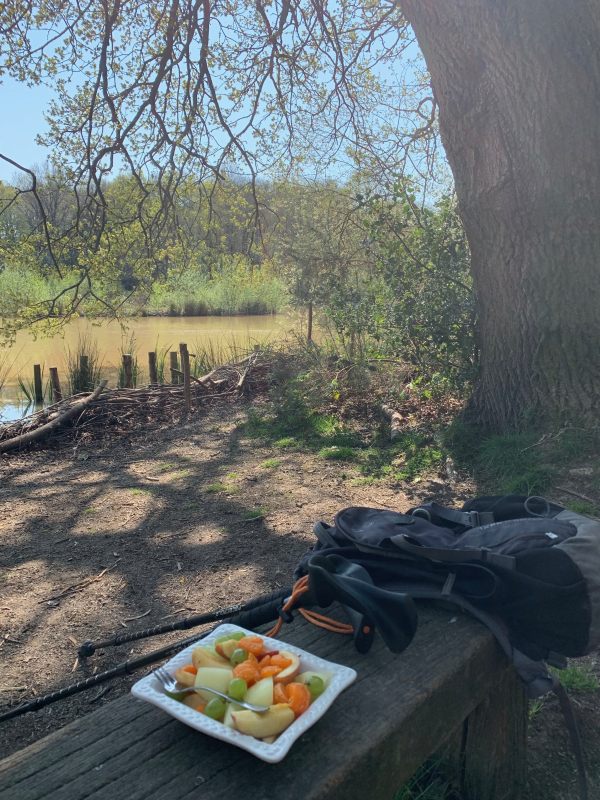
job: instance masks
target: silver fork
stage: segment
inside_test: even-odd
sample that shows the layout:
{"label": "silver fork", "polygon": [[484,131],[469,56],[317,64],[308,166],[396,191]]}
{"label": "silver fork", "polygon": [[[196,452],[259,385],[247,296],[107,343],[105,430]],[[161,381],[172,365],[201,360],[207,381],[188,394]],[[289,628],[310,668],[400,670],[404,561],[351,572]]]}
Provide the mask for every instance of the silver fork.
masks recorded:
{"label": "silver fork", "polygon": [[249,710],[259,713],[263,713],[269,710],[268,706],[258,705],[241,700],[235,699],[217,690],[204,686],[182,687],[170,673],[164,667],[160,667],[152,673],[157,679],[165,691],[175,693],[185,694],[194,693],[199,690],[208,691],[225,700],[236,704]]}

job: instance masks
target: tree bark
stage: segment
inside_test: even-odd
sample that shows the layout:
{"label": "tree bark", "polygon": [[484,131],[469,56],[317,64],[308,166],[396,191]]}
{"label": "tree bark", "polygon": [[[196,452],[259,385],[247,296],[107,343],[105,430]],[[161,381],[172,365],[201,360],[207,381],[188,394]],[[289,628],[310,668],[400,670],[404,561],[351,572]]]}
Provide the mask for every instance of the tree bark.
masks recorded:
{"label": "tree bark", "polygon": [[428,66],[439,111],[440,132],[455,179],[460,210],[471,249],[474,286],[477,300],[480,373],[471,404],[475,419],[494,430],[514,429],[528,419],[598,421],[600,413],[600,7],[595,0],[449,0],[402,0],[403,11],[412,25]]}

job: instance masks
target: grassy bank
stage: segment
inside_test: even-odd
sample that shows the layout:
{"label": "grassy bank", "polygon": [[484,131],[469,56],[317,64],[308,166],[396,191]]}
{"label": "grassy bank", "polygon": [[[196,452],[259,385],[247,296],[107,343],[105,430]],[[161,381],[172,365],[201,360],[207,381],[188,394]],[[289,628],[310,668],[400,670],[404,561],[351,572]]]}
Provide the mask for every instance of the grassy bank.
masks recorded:
{"label": "grassy bank", "polygon": [[[234,263],[209,277],[200,270],[191,269],[179,273],[175,269],[167,280],[154,280],[149,289],[139,286],[134,292],[118,285],[103,285],[98,294],[108,297],[114,306],[120,306],[123,316],[153,315],[188,316],[259,315],[281,313],[289,305],[289,296],[282,281],[266,269],[249,269],[246,263]],[[61,280],[53,276],[44,277],[33,269],[6,267],[0,274],[0,317],[9,318],[23,313],[23,309],[42,311],[49,308],[49,301],[71,284],[76,276],[68,274]],[[78,309],[86,316],[106,316],[106,308],[99,307],[97,301],[91,297],[84,298]],[[66,310],[58,300],[53,310],[58,317]]]}

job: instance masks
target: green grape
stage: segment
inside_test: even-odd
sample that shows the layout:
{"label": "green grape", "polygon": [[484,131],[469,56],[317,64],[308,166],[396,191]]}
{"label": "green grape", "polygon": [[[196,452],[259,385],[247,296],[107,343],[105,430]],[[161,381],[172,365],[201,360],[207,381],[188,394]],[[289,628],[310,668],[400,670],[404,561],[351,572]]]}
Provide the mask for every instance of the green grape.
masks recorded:
{"label": "green grape", "polygon": [[224,635],[215,640],[214,644],[230,640],[234,640],[238,641],[246,635],[244,632],[240,631],[241,632],[236,632]]}
{"label": "green grape", "polygon": [[243,700],[245,696],[247,689],[247,684],[245,680],[240,678],[235,678],[231,680],[228,689],[228,695],[232,698],[236,700]]}
{"label": "green grape", "polygon": [[222,698],[215,697],[209,701],[204,710],[204,714],[213,719],[218,720],[222,720],[225,714],[226,708],[226,703]]}
{"label": "green grape", "polygon": [[317,675],[313,675],[307,682],[307,686],[313,700],[322,694],[325,689],[325,684],[321,677]]}
{"label": "green grape", "polygon": [[176,691],[172,692],[165,690],[165,694],[169,697],[171,698],[179,701],[183,699],[186,695],[186,693],[181,691]]}
{"label": "green grape", "polygon": [[242,648],[236,648],[233,652],[230,658],[230,661],[233,666],[236,666],[241,663],[248,659],[248,652]]}

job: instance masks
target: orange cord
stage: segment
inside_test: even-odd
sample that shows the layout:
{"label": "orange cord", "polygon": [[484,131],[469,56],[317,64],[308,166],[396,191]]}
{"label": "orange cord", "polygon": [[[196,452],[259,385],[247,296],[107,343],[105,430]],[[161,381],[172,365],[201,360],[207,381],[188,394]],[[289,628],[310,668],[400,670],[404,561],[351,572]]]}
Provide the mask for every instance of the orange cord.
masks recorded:
{"label": "orange cord", "polygon": [[[313,611],[300,608],[297,610],[307,621],[317,626],[336,633],[345,634],[354,634],[353,626],[339,621]],[[309,590],[309,581],[308,576],[303,576],[294,585],[290,596],[282,608],[283,611],[290,611],[297,600]],[[281,629],[284,620],[280,617],[274,626],[266,635],[270,637],[276,636]]]}

